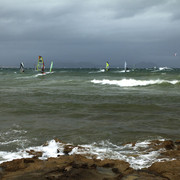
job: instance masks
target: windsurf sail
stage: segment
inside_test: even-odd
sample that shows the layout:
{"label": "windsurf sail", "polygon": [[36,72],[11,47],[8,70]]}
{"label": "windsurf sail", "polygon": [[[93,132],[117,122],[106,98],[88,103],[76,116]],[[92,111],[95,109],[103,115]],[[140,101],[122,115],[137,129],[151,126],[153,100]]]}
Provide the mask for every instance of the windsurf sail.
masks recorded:
{"label": "windsurf sail", "polygon": [[53,61],[51,61],[50,70],[51,73],[52,71],[53,65]]}
{"label": "windsurf sail", "polygon": [[38,63],[36,67],[36,70],[39,71],[44,72],[45,68],[44,63],[42,56],[39,56],[38,59]]}
{"label": "windsurf sail", "polygon": [[127,64],[125,60],[124,69],[125,73],[127,70]]}
{"label": "windsurf sail", "polygon": [[106,65],[106,71],[109,71],[109,62],[107,60]]}
{"label": "windsurf sail", "polygon": [[24,72],[24,63],[22,61],[20,64],[20,72]]}

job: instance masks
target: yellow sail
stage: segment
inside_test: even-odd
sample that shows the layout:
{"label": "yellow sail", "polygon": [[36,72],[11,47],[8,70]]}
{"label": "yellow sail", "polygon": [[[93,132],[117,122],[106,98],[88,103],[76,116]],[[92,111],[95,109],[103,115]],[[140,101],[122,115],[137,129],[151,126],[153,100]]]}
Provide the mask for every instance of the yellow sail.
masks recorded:
{"label": "yellow sail", "polygon": [[44,63],[43,58],[44,57],[40,56],[38,58],[38,63],[36,67],[36,70],[39,71],[44,71]]}
{"label": "yellow sail", "polygon": [[109,64],[110,63],[106,62],[106,71],[110,70],[109,69]]}

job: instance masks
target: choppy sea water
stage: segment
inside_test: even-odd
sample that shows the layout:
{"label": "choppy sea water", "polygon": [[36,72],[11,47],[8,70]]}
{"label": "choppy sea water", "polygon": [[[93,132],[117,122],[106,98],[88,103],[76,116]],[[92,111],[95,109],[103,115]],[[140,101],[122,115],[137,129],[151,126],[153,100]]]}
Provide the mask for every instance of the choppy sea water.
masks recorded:
{"label": "choppy sea water", "polygon": [[[167,69],[163,70],[143,69],[136,69],[126,73],[119,69],[112,69],[107,73],[102,69],[55,69],[53,73],[48,73],[43,75],[31,69],[26,69],[24,73],[20,73],[18,69],[0,69],[0,163],[17,158],[26,157],[30,157],[23,151],[31,148],[36,149],[41,149],[44,153],[44,157],[57,156],[57,148],[64,148],[61,144],[56,143],[53,139],[58,138],[64,142],[85,147],[88,151],[102,159],[107,158],[127,160],[134,168],[140,168],[148,166],[156,159],[159,152],[153,152],[147,153],[147,156],[143,153],[136,158],[130,156],[130,154],[138,153],[147,146],[149,140],[164,139],[170,139],[175,140],[179,139],[180,135],[180,69]],[[124,143],[138,141],[137,147],[131,148],[123,145]],[[43,144],[48,141],[50,145],[44,149]],[[74,149],[73,153],[86,153]]]}

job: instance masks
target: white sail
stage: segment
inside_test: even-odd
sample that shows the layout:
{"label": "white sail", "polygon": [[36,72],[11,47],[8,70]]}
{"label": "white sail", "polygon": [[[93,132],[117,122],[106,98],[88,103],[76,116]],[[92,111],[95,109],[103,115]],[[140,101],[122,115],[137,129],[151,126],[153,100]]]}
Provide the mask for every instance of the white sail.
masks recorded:
{"label": "white sail", "polygon": [[125,60],[124,69],[125,73],[127,70],[127,64]]}
{"label": "white sail", "polygon": [[22,61],[20,64],[20,72],[24,72],[24,63]]}

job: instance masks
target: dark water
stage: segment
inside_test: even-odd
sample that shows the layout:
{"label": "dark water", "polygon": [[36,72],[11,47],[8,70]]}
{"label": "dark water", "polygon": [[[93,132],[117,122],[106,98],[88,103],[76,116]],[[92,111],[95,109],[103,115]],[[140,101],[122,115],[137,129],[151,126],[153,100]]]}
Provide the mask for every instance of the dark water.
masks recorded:
{"label": "dark water", "polygon": [[162,138],[179,139],[180,135],[180,69],[162,70],[153,70],[139,69],[124,73],[119,69],[113,69],[108,72],[98,69],[57,69],[51,74],[41,75],[31,69],[25,71],[22,75],[18,69],[0,69],[0,151],[15,151],[18,149],[41,145],[47,141],[54,138],[58,138],[65,142],[76,144],[89,144],[96,142],[107,141],[117,145],[128,142]]}

